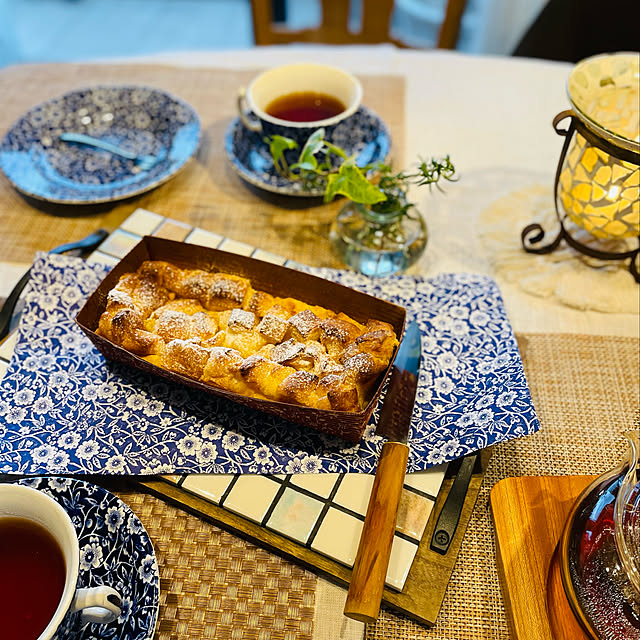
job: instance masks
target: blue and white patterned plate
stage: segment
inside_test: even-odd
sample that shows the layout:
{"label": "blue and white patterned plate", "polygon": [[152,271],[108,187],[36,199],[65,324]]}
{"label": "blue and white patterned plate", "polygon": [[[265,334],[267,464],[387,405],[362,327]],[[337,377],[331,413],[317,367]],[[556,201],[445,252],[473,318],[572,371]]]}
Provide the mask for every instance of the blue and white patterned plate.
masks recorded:
{"label": "blue and white patterned plate", "polygon": [[[200,136],[200,121],[194,109],[184,101],[156,88],[140,86],[110,86],[106,85],[75,90],[32,108],[14,123],[0,143],[0,167],[15,187],[25,195],[50,202],[69,204],[83,204],[113,201],[140,194],[158,186],[176,174],[196,151]],[[142,170],[132,161],[89,146],[60,141],[59,136],[63,131],[86,134],[120,146],[139,155],[152,154],[162,158],[150,170]]]}
{"label": "blue and white patterned plate", "polygon": [[119,498],[102,488],[81,480],[61,477],[38,477],[20,480],[19,483],[42,491],[57,501],[68,513],[76,529],[80,550],[79,587],[110,586],[117,590],[123,598],[122,612],[118,620],[106,625],[86,624],[75,640],[148,640],[153,637],[159,609],[159,574],[154,551],[150,538],[137,516]]}
{"label": "blue and white patterned plate", "polygon": [[[225,151],[235,171],[247,182],[260,189],[287,196],[316,197],[323,195],[324,189],[304,189],[301,183],[289,180],[280,175],[275,169],[268,145],[264,142],[262,133],[249,131],[242,123],[238,117],[231,122],[225,135]],[[378,161],[384,161],[390,152],[391,138],[386,126],[380,117],[363,105],[353,115],[337,125],[331,137],[332,142],[346,151],[349,156],[356,154],[358,166]]]}

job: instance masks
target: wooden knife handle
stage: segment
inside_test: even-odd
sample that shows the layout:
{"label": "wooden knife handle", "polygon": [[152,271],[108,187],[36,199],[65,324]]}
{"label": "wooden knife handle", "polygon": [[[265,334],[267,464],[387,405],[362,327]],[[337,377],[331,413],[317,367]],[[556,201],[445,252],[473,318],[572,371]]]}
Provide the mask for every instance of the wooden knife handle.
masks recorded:
{"label": "wooden knife handle", "polygon": [[383,446],[376,472],[345,605],[344,614],[349,617],[364,622],[374,622],[378,616],[396,524],[397,513],[405,477],[409,450],[407,445],[396,442],[387,442]]}

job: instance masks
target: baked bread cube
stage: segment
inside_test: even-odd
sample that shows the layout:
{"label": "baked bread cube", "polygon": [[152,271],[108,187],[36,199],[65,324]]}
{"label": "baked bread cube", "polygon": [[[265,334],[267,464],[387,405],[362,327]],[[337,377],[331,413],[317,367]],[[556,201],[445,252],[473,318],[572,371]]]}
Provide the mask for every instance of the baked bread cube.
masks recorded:
{"label": "baked bread cube", "polygon": [[372,389],[391,360],[398,341],[392,326],[375,318],[362,323],[339,311],[328,309],[289,297],[280,297],[254,289],[249,279],[231,274],[181,268],[164,261],[145,261],[135,272],[124,274],[109,294],[96,333],[155,365],[230,392],[267,400],[337,411],[356,412],[364,408],[370,399]]}

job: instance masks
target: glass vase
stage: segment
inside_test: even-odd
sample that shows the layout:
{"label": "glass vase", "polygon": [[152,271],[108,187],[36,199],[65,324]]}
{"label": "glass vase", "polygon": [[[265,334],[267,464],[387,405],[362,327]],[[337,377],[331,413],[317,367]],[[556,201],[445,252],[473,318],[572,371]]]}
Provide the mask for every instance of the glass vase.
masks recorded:
{"label": "glass vase", "polygon": [[413,207],[406,212],[392,213],[378,213],[361,204],[348,202],[338,214],[331,227],[329,237],[333,247],[342,260],[351,268],[368,276],[386,276],[401,273],[413,264],[422,254],[426,247],[428,236],[426,224],[420,213]]}

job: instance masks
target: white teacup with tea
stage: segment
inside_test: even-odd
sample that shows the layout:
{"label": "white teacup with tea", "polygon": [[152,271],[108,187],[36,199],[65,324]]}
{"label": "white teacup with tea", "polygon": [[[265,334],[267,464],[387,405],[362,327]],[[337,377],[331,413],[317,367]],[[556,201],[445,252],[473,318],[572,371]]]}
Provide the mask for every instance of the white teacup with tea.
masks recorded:
{"label": "white teacup with tea", "polygon": [[333,66],[311,63],[299,63],[274,67],[255,77],[246,89],[240,90],[237,101],[238,112],[244,126],[251,131],[261,133],[266,137],[279,135],[293,139],[302,147],[310,135],[319,128],[325,128],[325,138],[330,140],[333,129],[356,112],[360,106],[362,98],[362,87],[357,78],[345,70]]}
{"label": "white teacup with tea", "polygon": [[0,636],[8,638],[31,638],[39,640],[55,640],[72,637],[82,623],[91,622],[102,624],[114,621],[120,614],[121,597],[116,590],[108,586],[77,588],[79,569],[79,544],[75,528],[64,508],[48,495],[31,487],[15,484],[0,484]]}

